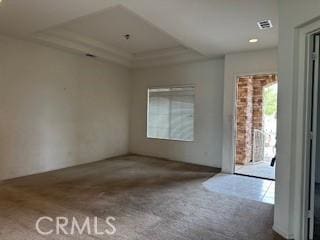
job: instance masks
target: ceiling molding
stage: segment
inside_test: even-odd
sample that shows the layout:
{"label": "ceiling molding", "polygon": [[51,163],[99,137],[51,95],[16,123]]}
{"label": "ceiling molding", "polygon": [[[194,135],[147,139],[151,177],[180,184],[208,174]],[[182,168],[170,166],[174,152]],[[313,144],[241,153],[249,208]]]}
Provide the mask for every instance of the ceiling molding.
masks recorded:
{"label": "ceiling molding", "polygon": [[39,33],[33,35],[33,39],[51,46],[57,47],[64,50],[68,50],[74,52],[82,54],[90,54],[94,55],[102,60],[110,61],[127,67],[131,67],[133,58],[132,54],[127,53],[111,46],[106,46],[106,45],[95,40],[83,37],[67,31],[60,31],[50,31]]}
{"label": "ceiling molding", "polygon": [[208,58],[191,49],[181,46],[173,48],[145,52],[136,54],[132,54],[115,47],[103,43],[87,37],[64,30],[51,30],[49,31],[41,32],[33,35],[33,39],[41,43],[71,52],[85,55],[89,53],[96,56],[99,60],[110,61],[122,65],[129,68],[143,68],[176,64],[195,61],[204,60]]}
{"label": "ceiling molding", "polygon": [[[78,26],[74,31],[81,35],[87,36],[99,41],[126,49],[132,53],[141,52],[147,50],[168,48],[181,45],[194,50],[209,57],[238,52],[273,48],[278,46],[279,25],[279,8],[277,0],[260,1],[250,0],[235,1],[213,0],[196,1],[178,0],[163,1],[155,0],[67,0],[60,1],[40,0],[29,0],[27,1],[8,1],[1,7],[0,22],[0,33],[17,38],[30,39],[34,33],[43,33],[50,29],[68,29],[72,31],[71,25]],[[124,21],[130,17],[142,20],[147,25],[152,26],[154,30],[158,30],[159,35],[166,35],[175,40],[176,45],[149,44],[153,47],[143,48],[146,43],[164,42],[164,40],[145,30],[143,25],[137,27],[139,33],[148,33],[142,37],[142,48],[139,44],[139,50],[131,49],[122,42],[113,41],[119,33],[112,35],[112,31],[116,33],[122,15],[114,14],[116,21],[102,21],[96,25],[98,33],[95,38],[95,27],[89,23],[93,19],[108,11],[114,11],[126,9],[129,16]],[[272,21],[273,28],[262,31],[256,25],[257,21],[268,19]],[[131,28],[124,24],[120,34],[126,34]],[[253,37],[259,39],[259,43],[251,44],[247,41]],[[89,31],[85,32],[84,23],[82,28],[81,23],[88,21]],[[112,26],[110,32],[103,27],[107,25]],[[113,51],[107,48],[108,53],[116,55]],[[131,26],[131,21],[126,25]],[[247,14],[249,8],[252,10]],[[79,25],[75,24],[79,21]]]}
{"label": "ceiling molding", "polygon": [[75,42],[89,46],[92,46],[98,49],[101,49],[114,55],[131,60],[132,60],[133,56],[129,53],[113,46],[104,44],[104,43],[97,41],[91,38],[89,38],[67,30],[58,29],[56,30],[46,31],[46,35],[47,34],[58,37]]}
{"label": "ceiling molding", "polygon": [[191,51],[190,50],[182,46],[179,46],[179,47],[164,49],[139,53],[134,55],[135,60],[145,60],[158,58],[167,57],[171,57],[175,55],[183,54],[189,51]]}
{"label": "ceiling molding", "polygon": [[133,63],[133,68],[145,68],[150,67],[170,65],[183,63],[196,61],[205,60],[209,58],[193,50],[181,46],[174,48],[170,49],[166,49],[149,52],[138,54],[136,54]]}

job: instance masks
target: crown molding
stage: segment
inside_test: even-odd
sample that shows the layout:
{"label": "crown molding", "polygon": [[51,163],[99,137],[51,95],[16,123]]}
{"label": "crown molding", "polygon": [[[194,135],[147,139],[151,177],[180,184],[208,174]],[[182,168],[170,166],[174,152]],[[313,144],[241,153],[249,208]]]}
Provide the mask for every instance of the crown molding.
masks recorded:
{"label": "crown molding", "polygon": [[105,51],[116,56],[130,60],[134,59],[133,58],[133,55],[124,51],[123,50],[103,43],[88,37],[86,37],[82,35],[77,34],[73,32],[61,29],[59,29],[55,30],[47,31],[46,34],[67,40],[73,41],[73,42],[81,44]]}
{"label": "crown molding", "polygon": [[33,39],[40,43],[55,47],[67,51],[84,55],[88,53],[94,55],[99,59],[103,61],[110,61],[124,66],[130,68],[144,68],[176,64],[209,59],[206,57],[191,49],[180,46],[174,48],[151,51],[136,54],[132,54],[115,47],[81,35],[62,29],[52,30],[38,33],[33,35]]}
{"label": "crown molding", "polygon": [[178,46],[180,47],[159,50],[136,54],[133,63],[133,68],[143,68],[161,66],[169,65],[178,64],[189,62],[205,60],[209,58],[193,50],[186,48],[182,46]]}
{"label": "crown molding", "polygon": [[54,31],[48,31],[40,33],[33,35],[33,39],[51,46],[57,47],[60,49],[76,53],[85,54],[89,53],[93,55],[102,60],[109,61],[128,67],[132,67],[132,63],[133,57],[132,55],[111,46],[108,46],[102,43],[89,38],[84,37],[64,30],[56,30]]}
{"label": "crown molding", "polygon": [[138,61],[146,60],[151,59],[167,57],[173,57],[171,56],[182,54],[187,52],[188,50],[188,49],[182,46],[178,46],[178,47],[157,50],[144,52],[140,53],[134,55],[134,59]]}

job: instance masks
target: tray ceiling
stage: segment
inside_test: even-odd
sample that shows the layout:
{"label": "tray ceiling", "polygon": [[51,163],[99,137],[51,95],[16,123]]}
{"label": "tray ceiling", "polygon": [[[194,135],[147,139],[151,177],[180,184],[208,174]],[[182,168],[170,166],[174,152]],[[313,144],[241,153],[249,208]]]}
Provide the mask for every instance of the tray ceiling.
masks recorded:
{"label": "tray ceiling", "polygon": [[[223,56],[228,53],[277,47],[278,43],[278,0],[260,0],[149,0],[31,0],[4,0],[0,6],[0,34],[33,39],[68,50],[81,53],[92,53],[103,59],[113,61],[128,66],[153,64],[166,62],[185,61]],[[268,19],[272,21],[273,29],[261,30],[257,27],[257,22]],[[253,45],[247,41],[251,38],[258,38],[259,42]],[[122,35],[131,34],[130,40],[126,40]]]}

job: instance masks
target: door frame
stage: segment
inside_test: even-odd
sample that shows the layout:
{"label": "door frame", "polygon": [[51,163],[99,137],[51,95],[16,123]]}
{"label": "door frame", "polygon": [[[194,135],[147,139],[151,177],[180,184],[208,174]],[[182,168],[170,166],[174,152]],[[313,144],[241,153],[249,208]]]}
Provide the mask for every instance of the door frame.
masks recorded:
{"label": "door frame", "polygon": [[249,73],[241,74],[236,74],[234,78],[234,82],[233,87],[234,85],[233,92],[233,110],[232,129],[232,155],[231,162],[232,160],[230,172],[231,174],[235,174],[236,160],[237,140],[237,108],[238,84],[238,80],[241,78],[252,76],[261,75],[277,75],[278,77],[278,72],[272,71],[267,71],[265,72],[259,72],[253,73],[247,74]]}
{"label": "door frame", "polygon": [[[317,80],[319,76],[319,60],[314,62],[313,55],[314,49],[312,48],[316,48],[317,55],[319,53],[319,38],[320,30],[318,33],[312,34],[308,36],[307,43],[307,49],[308,53],[307,58],[307,90],[308,92],[306,102],[307,106],[306,125],[306,147],[305,151],[307,176],[308,174],[307,184],[308,192],[306,205],[307,215],[304,223],[308,226],[307,237],[309,239],[313,239],[314,229],[314,219],[315,181],[316,166],[317,138],[317,131],[318,123],[317,125],[318,115],[318,87],[319,81]],[[318,42],[315,42],[315,38],[317,38]],[[314,66],[318,69],[315,71]]]}
{"label": "door frame", "polygon": [[310,115],[311,103],[309,97],[311,93],[311,67],[310,65],[312,56],[309,54],[311,45],[311,40],[312,36],[320,31],[320,19],[316,19],[306,24],[301,26],[296,29],[296,35],[298,40],[297,45],[295,66],[297,67],[295,71],[296,81],[295,79],[296,89],[295,96],[297,96],[296,125],[294,129],[295,133],[295,146],[298,146],[293,150],[294,162],[294,169],[293,173],[295,177],[294,198],[295,201],[294,206],[296,210],[293,217],[297,220],[294,223],[294,228],[297,232],[294,234],[301,237],[301,239],[307,239],[309,230],[308,224],[308,220],[311,216],[309,210],[309,203],[310,179],[315,176],[310,176],[309,168],[310,164],[309,160],[310,155],[309,151],[310,147],[310,135],[309,128],[310,130],[311,113]]}

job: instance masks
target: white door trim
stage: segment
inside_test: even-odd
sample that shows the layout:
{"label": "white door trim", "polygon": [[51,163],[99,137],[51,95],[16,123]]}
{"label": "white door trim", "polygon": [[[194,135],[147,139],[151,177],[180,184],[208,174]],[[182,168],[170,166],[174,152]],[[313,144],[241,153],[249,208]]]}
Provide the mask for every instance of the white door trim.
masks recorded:
{"label": "white door trim", "polygon": [[308,111],[310,102],[307,100],[310,93],[310,84],[309,61],[308,54],[311,35],[319,31],[320,27],[320,20],[315,20],[296,29],[297,39],[296,46],[294,70],[295,68],[294,77],[295,75],[294,84],[295,88],[294,95],[297,99],[293,119],[295,123],[293,130],[295,134],[294,136],[295,146],[292,153],[294,167],[292,170],[291,175],[294,180],[293,190],[294,196],[294,206],[295,211],[293,213],[294,224],[293,229],[295,229],[294,235],[299,239],[306,239],[308,229],[306,225],[308,192],[309,191],[308,180],[309,176],[308,171],[308,156],[309,132],[308,123],[310,119]]}

